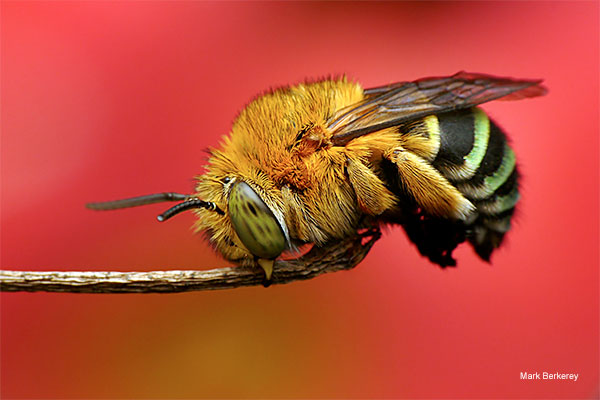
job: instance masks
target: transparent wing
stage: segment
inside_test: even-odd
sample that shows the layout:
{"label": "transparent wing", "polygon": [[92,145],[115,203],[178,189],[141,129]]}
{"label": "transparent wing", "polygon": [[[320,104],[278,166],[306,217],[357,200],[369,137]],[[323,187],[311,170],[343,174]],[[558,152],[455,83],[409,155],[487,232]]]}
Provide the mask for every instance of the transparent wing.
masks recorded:
{"label": "transparent wing", "polygon": [[328,121],[327,126],[333,133],[332,141],[334,145],[343,145],[355,138],[366,134],[414,120],[433,114],[467,108],[496,99],[515,100],[544,95],[548,91],[541,84],[541,80],[520,80],[473,73],[460,72],[452,76],[425,78],[410,82],[401,82],[364,90],[365,99],[360,102],[336,112]]}

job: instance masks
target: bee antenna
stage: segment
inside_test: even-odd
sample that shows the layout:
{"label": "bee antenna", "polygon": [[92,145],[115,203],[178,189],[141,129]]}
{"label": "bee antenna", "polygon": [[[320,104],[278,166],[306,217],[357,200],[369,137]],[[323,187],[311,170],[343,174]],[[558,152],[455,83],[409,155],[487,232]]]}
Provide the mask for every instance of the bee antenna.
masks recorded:
{"label": "bee antenna", "polygon": [[191,196],[172,192],[163,192],[165,193],[160,193],[135,197],[126,199],[111,201],[91,203],[86,204],[86,207],[90,209],[103,211],[108,210],[112,210],[139,206],[168,201],[179,201],[188,199]]}
{"label": "bee antenna", "polygon": [[209,210],[214,211],[221,215],[224,215],[224,212],[213,202],[208,202],[201,200],[197,198],[191,198],[178,204],[167,210],[161,214],[157,217],[158,221],[162,222],[170,218],[175,215],[187,210],[195,208],[204,208]]}

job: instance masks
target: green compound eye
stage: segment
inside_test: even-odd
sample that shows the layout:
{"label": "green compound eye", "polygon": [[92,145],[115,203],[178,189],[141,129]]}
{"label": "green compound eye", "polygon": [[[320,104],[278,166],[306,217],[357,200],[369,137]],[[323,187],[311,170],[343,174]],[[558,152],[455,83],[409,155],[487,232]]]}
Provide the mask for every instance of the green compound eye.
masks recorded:
{"label": "green compound eye", "polygon": [[228,211],[235,230],[238,236],[242,242],[251,253],[258,257],[268,259],[273,259],[280,255],[285,248],[286,242],[285,236],[282,228],[273,213],[254,190],[250,186],[244,182],[236,182],[232,188],[228,200]]}

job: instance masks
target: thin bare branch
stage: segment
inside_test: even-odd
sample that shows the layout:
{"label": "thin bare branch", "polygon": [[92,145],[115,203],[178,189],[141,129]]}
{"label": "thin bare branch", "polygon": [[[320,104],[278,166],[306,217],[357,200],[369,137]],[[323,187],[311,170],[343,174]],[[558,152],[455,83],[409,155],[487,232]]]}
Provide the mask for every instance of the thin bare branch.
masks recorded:
{"label": "thin bare branch", "polygon": [[[85,293],[172,293],[190,291],[226,289],[264,284],[264,273],[258,268],[230,267],[202,271],[190,270],[153,271],[149,272],[81,271],[18,271],[0,270],[0,291],[12,292],[21,291],[29,291]],[[378,229],[370,229],[356,236],[325,247],[314,247],[306,254],[298,259],[286,261],[276,261],[271,284],[281,284],[313,278],[324,273],[352,269],[366,256],[372,246],[381,237]]]}

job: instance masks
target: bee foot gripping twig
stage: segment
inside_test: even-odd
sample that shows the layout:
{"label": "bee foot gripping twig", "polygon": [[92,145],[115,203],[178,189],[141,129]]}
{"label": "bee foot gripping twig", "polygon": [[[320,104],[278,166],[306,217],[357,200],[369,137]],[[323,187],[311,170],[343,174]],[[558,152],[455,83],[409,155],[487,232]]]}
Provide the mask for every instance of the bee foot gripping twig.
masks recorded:
{"label": "bee foot gripping twig", "polygon": [[296,280],[301,280],[310,279],[324,273],[351,269],[358,265],[367,254],[373,245],[381,236],[379,228],[374,227],[365,230],[352,237],[331,245],[322,247],[314,246],[311,250],[301,257],[297,259],[286,261],[276,261],[272,279],[272,284],[287,283]]}
{"label": "bee foot gripping twig", "polygon": [[[228,289],[246,286],[258,286],[264,283],[264,272],[257,268],[228,267],[202,271],[192,270],[181,270],[137,272],[95,271],[20,271],[0,270],[0,291],[11,292],[24,291],[39,292],[104,293],[173,293],[190,291]],[[284,284],[299,280],[308,280],[324,273],[351,269],[360,263],[381,235],[377,228],[372,228],[332,245],[321,247],[314,247],[308,253],[297,259],[286,261],[276,261],[271,284]]]}

